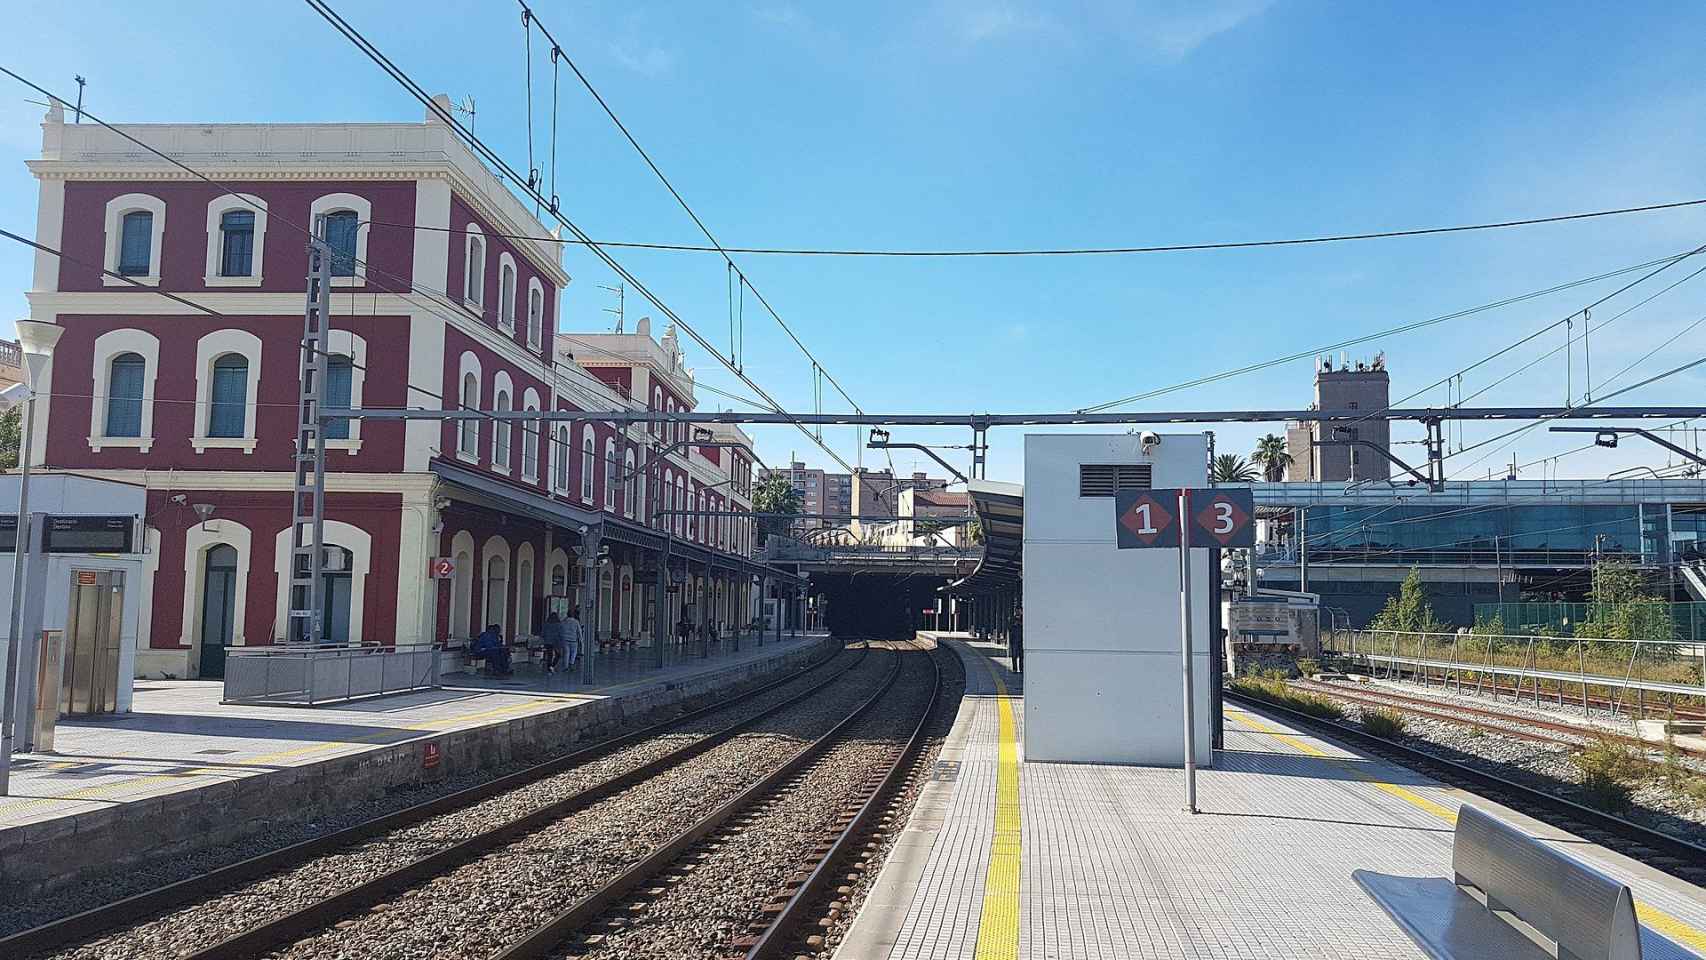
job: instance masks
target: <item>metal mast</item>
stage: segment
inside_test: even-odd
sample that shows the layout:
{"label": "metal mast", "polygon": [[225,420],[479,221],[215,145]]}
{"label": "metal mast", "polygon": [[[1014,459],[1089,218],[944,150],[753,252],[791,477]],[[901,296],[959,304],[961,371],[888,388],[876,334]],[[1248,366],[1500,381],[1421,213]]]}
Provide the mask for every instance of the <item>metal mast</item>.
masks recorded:
{"label": "metal mast", "polygon": [[299,407],[294,462],[292,544],[287,642],[318,646],[323,640],[322,566],[324,558],[323,526],[324,512],[325,423],[321,415],[327,372],[327,344],[333,252],[325,239],[326,217],[317,216],[309,246],[305,315],[301,351]]}

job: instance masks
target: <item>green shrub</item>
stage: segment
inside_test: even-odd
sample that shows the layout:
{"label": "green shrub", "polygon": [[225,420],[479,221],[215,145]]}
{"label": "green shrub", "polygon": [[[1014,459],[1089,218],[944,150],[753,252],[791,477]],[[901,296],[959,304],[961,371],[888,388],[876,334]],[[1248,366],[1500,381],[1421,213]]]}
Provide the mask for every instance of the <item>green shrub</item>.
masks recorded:
{"label": "green shrub", "polygon": [[1607,738],[1602,738],[1577,753],[1573,759],[1582,777],[1582,788],[1590,803],[1608,811],[1620,810],[1628,806],[1634,786],[1655,776],[1654,764],[1639,751]]}
{"label": "green shrub", "polygon": [[1226,684],[1227,690],[1320,718],[1337,720],[1343,717],[1343,709],[1336,702],[1325,697],[1294,689],[1282,679],[1247,677],[1230,679]]}
{"label": "green shrub", "polygon": [[1300,674],[1305,677],[1309,677],[1321,672],[1321,664],[1319,660],[1308,658],[1302,658],[1297,661],[1297,668]]}
{"label": "green shrub", "polygon": [[1385,708],[1367,708],[1362,711],[1361,724],[1368,733],[1385,738],[1394,739],[1403,735],[1405,727],[1405,717],[1399,711]]}

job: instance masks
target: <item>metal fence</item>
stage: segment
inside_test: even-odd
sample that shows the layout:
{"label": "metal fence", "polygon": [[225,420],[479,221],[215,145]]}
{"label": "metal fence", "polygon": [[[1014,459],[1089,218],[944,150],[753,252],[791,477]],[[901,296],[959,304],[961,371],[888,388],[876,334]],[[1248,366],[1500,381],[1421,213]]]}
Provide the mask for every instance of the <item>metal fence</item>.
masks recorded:
{"label": "metal fence", "polygon": [[1599,623],[1601,606],[1616,607],[1633,615],[1632,627],[1643,637],[1653,639],[1667,636],[1680,642],[1699,643],[1706,642],[1706,603],[1697,602],[1602,605],[1590,603],[1531,601],[1527,602],[1479,603],[1474,606],[1475,623],[1479,624],[1500,623],[1506,633],[1550,632],[1563,636],[1573,635],[1581,625]]}
{"label": "metal fence", "polygon": [[430,644],[412,645],[304,648],[283,646],[230,649],[226,661],[224,699],[226,703],[313,706],[439,687],[438,651]]}
{"label": "metal fence", "polygon": [[1679,697],[1692,706],[1706,701],[1706,645],[1648,640],[1363,630],[1332,631],[1324,640],[1324,652],[1351,660],[1378,678],[1397,679],[1407,675],[1423,685],[1437,684],[1463,692],[1495,693],[1541,704],[1547,701],[1642,715],[1674,707]]}

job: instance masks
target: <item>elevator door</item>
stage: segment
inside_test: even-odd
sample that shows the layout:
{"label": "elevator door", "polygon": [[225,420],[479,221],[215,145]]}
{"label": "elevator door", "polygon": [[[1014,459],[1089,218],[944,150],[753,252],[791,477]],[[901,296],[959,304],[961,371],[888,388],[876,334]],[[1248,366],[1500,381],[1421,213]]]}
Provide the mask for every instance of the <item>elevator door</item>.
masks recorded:
{"label": "elevator door", "polygon": [[118,571],[72,570],[65,636],[66,647],[62,691],[62,711],[70,716],[116,712],[124,593],[124,574]]}

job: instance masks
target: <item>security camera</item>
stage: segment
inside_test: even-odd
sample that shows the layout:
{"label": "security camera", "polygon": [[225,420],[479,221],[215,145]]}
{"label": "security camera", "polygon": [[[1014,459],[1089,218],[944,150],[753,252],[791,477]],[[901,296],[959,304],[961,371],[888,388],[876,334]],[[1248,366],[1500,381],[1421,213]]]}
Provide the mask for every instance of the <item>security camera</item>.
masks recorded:
{"label": "security camera", "polygon": [[1160,445],[1162,438],[1156,433],[1152,431],[1143,431],[1139,437],[1142,450],[1145,455],[1152,454],[1154,448]]}

